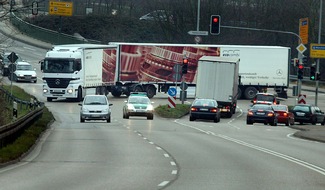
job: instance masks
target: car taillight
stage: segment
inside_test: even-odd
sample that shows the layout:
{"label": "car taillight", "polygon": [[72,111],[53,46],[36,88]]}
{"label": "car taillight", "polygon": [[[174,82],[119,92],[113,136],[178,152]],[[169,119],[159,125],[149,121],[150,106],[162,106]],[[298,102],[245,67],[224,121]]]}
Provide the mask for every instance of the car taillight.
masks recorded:
{"label": "car taillight", "polygon": [[193,108],[192,106],[191,111],[198,111],[198,109],[197,108]]}
{"label": "car taillight", "polygon": [[274,113],[270,112],[266,115],[269,117],[275,116],[274,115]]}
{"label": "car taillight", "polygon": [[287,113],[283,113],[283,116],[287,117],[289,115]]}
{"label": "car taillight", "polygon": [[209,111],[211,112],[215,112],[214,113],[218,112],[218,109],[217,108],[213,108]]}
{"label": "car taillight", "polygon": [[250,111],[249,110],[248,115],[253,115],[253,113],[254,112]]}

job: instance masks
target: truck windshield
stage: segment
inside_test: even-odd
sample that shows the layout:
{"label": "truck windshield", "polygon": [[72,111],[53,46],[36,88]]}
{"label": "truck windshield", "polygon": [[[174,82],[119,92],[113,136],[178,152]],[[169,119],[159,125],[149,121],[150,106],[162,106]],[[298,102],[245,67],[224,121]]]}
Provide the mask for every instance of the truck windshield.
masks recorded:
{"label": "truck windshield", "polygon": [[43,72],[46,73],[72,73],[75,71],[77,71],[77,67],[74,61],[75,60],[57,59],[45,59],[43,65]]}

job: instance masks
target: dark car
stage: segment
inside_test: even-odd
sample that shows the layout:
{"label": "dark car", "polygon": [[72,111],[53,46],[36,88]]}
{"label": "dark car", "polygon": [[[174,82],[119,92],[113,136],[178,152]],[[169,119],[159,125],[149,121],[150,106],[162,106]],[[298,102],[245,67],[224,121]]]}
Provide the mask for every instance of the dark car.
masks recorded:
{"label": "dark car", "polygon": [[271,105],[263,104],[255,104],[248,110],[246,123],[248,124],[246,125],[251,125],[254,123],[264,123],[265,125],[269,124],[272,126],[277,126],[278,120],[277,115]]}
{"label": "dark car", "polygon": [[293,107],[292,111],[295,117],[295,122],[299,122],[300,124],[307,123],[311,123],[312,125],[316,125],[316,123],[321,123],[323,126],[325,123],[325,115],[323,111],[321,111],[319,107],[311,105],[305,104],[298,104]]}
{"label": "dark car", "polygon": [[192,121],[196,120],[197,119],[201,119],[212,120],[215,122],[219,122],[220,120],[221,114],[220,116],[220,111],[218,108],[218,104],[215,100],[211,99],[195,99],[192,104],[190,108],[189,120]]}
{"label": "dark car", "polygon": [[277,112],[278,116],[278,123],[283,123],[287,126],[294,125],[295,119],[294,114],[291,112],[289,110],[287,105],[272,105],[273,108],[276,114]]}
{"label": "dark car", "polygon": [[251,102],[254,104],[252,105],[258,104],[262,104],[275,105],[280,103],[279,99],[278,101],[275,95],[270,93],[257,93]]}

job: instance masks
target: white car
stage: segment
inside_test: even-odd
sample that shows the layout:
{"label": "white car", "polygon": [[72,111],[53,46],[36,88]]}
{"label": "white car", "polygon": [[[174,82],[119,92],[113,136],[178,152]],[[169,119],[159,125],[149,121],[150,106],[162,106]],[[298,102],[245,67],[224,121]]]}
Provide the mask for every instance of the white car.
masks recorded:
{"label": "white car", "polygon": [[37,82],[37,78],[36,69],[32,67],[32,65],[27,62],[20,61],[22,62],[18,62],[14,65],[16,66],[16,70],[11,74],[10,72],[8,76],[9,78],[9,79],[17,82],[20,81],[28,82],[32,82],[36,83]]}
{"label": "white car", "polygon": [[83,102],[78,104],[81,106],[80,115],[80,122],[85,122],[85,120],[106,120],[109,124],[111,121],[111,110],[110,106],[114,105],[110,103],[105,95],[86,95],[84,98]]}

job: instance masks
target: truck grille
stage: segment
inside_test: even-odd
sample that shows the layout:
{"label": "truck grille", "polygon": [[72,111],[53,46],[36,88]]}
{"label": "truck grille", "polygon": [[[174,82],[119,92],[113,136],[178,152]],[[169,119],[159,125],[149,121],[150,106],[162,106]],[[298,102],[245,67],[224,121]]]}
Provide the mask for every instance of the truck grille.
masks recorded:
{"label": "truck grille", "polygon": [[62,78],[58,79],[46,78],[43,79],[46,80],[47,83],[50,88],[64,88],[68,87],[69,84],[71,79],[66,79]]}

